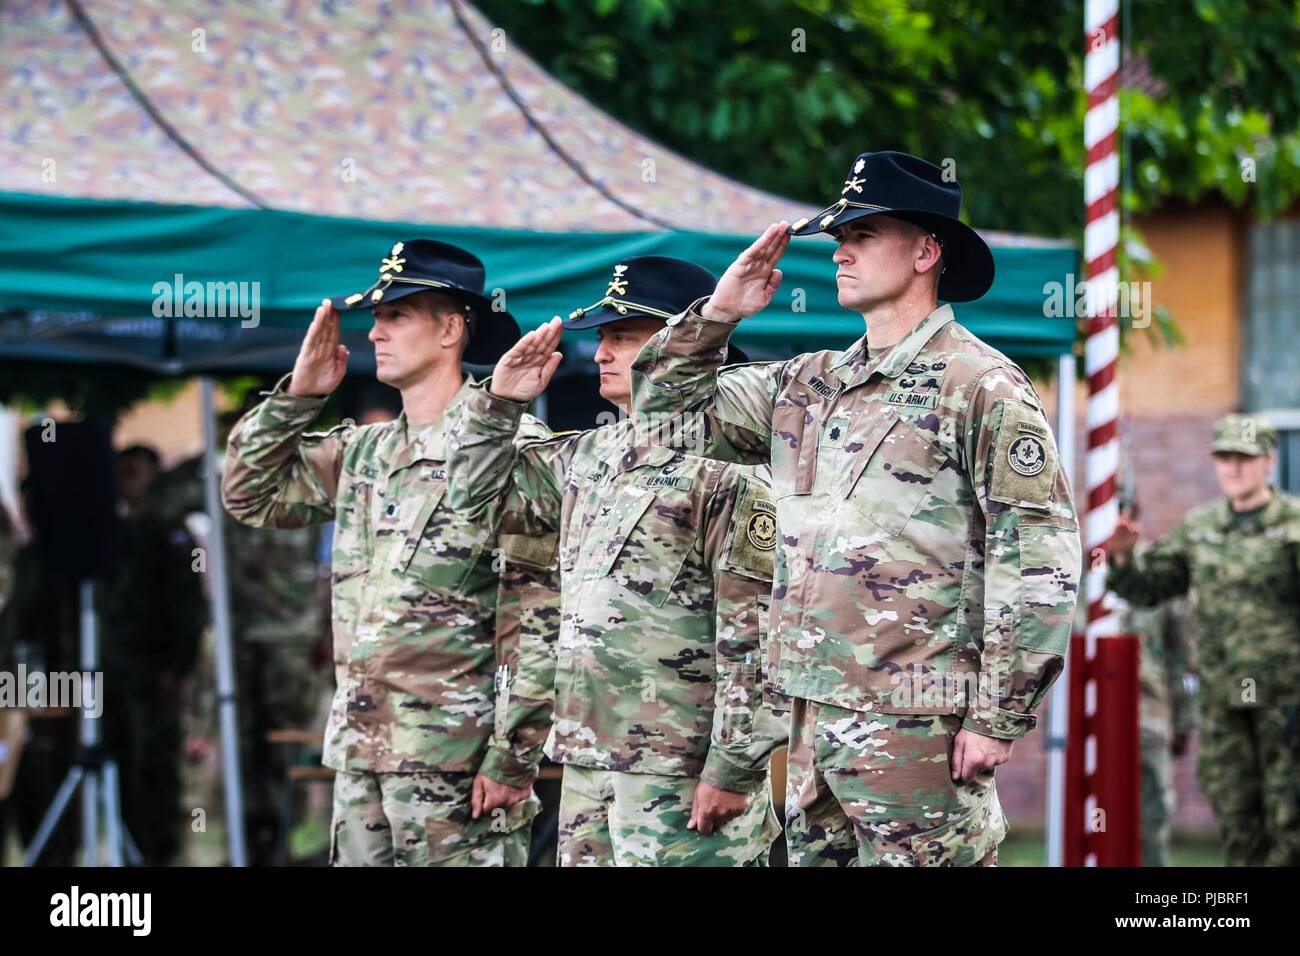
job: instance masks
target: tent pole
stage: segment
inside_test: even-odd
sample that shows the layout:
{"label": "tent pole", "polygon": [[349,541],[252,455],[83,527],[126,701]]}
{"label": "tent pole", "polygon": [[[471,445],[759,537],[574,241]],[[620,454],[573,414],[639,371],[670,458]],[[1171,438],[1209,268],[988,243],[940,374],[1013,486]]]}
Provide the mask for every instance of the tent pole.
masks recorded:
{"label": "tent pole", "polygon": [[[1046,745],[1048,760],[1048,775],[1046,793],[1046,864],[1050,867],[1061,867],[1064,861],[1064,827],[1065,765],[1069,710],[1068,687],[1068,646],[1065,666],[1055,683],[1049,707]],[[1058,357],[1056,437],[1061,466],[1074,484],[1075,470],[1075,400],[1076,358],[1071,352]]]}
{"label": "tent pole", "polygon": [[247,866],[239,753],[239,739],[236,705],[233,651],[224,529],[224,514],[220,500],[218,482],[220,471],[217,450],[217,424],[215,410],[215,385],[209,376],[200,377],[205,444],[204,493],[206,511],[210,520],[208,570],[210,577],[216,652],[216,695],[220,725],[222,770],[230,866],[241,867]]}

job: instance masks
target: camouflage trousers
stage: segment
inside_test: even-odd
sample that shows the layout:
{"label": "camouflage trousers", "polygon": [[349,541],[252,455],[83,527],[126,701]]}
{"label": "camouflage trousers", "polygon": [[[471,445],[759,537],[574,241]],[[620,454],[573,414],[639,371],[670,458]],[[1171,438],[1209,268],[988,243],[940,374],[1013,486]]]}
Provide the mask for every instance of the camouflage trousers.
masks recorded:
{"label": "camouflage trousers", "polygon": [[1141,804],[1141,839],[1142,865],[1149,867],[1168,867],[1170,826],[1174,800],[1169,735],[1144,728],[1140,738]]}
{"label": "camouflage trousers", "polygon": [[531,826],[540,804],[535,794],[508,809],[497,809],[472,821],[470,805],[473,774],[337,772],[334,782],[331,866],[523,866],[527,864]]}
{"label": "camouflage trousers", "polygon": [[1300,866],[1300,727],[1287,725],[1296,721],[1288,706],[1260,707],[1251,709],[1205,708],[1202,715],[1197,772],[1200,786],[1213,808],[1228,866]]}
{"label": "camouflage trousers", "polygon": [[751,795],[743,812],[706,836],[686,827],[698,778],[601,770],[565,764],[559,813],[557,860],[558,866],[766,866],[771,845],[781,830],[771,806],[770,784]]}
{"label": "camouflage trousers", "polygon": [[796,698],[792,703],[786,796],[786,836],[790,866],[996,866],[997,848],[1007,831],[991,772],[969,784],[952,781],[949,770],[952,741],[961,725],[961,717],[862,713]]}

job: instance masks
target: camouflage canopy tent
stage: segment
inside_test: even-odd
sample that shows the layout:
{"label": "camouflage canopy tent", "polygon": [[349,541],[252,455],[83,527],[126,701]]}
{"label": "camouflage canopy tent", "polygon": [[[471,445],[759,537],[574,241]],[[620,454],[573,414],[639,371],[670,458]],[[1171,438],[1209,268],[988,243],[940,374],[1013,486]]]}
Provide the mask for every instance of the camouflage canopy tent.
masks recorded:
{"label": "camouflage canopy tent", "polygon": [[[0,61],[10,66],[0,93],[5,134],[0,145],[0,363],[33,360],[122,365],[175,374],[287,370],[313,308],[324,295],[365,289],[394,241],[428,234],[467,247],[486,263],[489,287],[527,328],[594,300],[619,257],[659,253],[691,259],[719,273],[767,222],[811,215],[815,209],[746,187],[673,154],[558,84],[469,4],[454,0],[239,4],[201,0],[13,0],[0,6]],[[1057,358],[1072,379],[1075,321],[1043,317],[1043,285],[1073,271],[1076,252],[1068,243],[989,233],[999,276],[989,295],[960,309],[962,323],[1015,358]],[[774,307],[744,324],[737,340],[757,359],[847,345],[861,335],[861,319],[836,305],[828,240],[795,242],[783,262],[786,279]],[[224,740],[233,740],[234,721],[220,521],[213,521],[215,591]],[[365,313],[346,317],[355,373],[373,372]],[[225,746],[228,809],[239,819],[234,747]],[[201,315],[170,309],[202,288]],[[226,315],[211,314],[211,288],[227,299]],[[231,861],[244,859],[236,825],[231,834]],[[578,348],[569,366],[588,365]]]}
{"label": "camouflage canopy tent", "polygon": [[[135,362],[173,371],[287,367],[308,317],[323,295],[369,287],[381,256],[399,239],[431,234],[471,249],[485,261],[489,282],[526,326],[593,301],[618,257],[659,253],[689,258],[719,273],[767,222],[811,215],[815,209],[740,185],[677,156],[594,107],[551,78],[469,5],[455,0],[321,4],[228,4],[199,0],[17,0],[0,7],[0,57],[12,68],[2,91],[6,131],[0,146],[0,314],[0,343],[10,356]],[[1072,349],[1074,320],[1043,317],[1043,283],[1071,271],[1076,253],[1068,243],[989,233],[999,277],[990,294],[960,309],[965,325],[1016,358],[1051,357]],[[861,334],[860,318],[837,307],[828,239],[795,242],[783,262],[786,280],[773,308],[745,324],[737,340],[755,356],[848,345]],[[158,283],[243,283],[248,299],[256,288],[259,326],[244,330],[228,319],[189,318],[166,330],[153,319]],[[351,331],[364,333],[365,316],[351,316]]]}

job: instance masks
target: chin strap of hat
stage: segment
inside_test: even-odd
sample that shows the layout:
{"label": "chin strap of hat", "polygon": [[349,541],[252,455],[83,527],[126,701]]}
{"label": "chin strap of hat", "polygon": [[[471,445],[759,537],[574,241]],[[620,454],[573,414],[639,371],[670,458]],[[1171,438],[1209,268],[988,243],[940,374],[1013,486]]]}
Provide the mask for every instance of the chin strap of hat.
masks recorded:
{"label": "chin strap of hat", "polygon": [[434,280],[403,277],[399,278],[388,272],[383,272],[371,286],[361,292],[348,296],[344,301],[348,306],[356,305],[368,296],[373,304],[380,302],[390,286],[393,282],[411,285],[419,285],[437,289],[448,289],[453,288],[450,284]]}
{"label": "chin strap of hat", "polygon": [[586,314],[605,307],[611,307],[621,315],[626,315],[630,313],[641,313],[666,319],[673,319],[673,314],[650,306],[625,300],[616,299],[610,296],[606,296],[589,306],[573,310],[569,315],[569,320],[576,320]]}
{"label": "chin strap of hat", "polygon": [[814,219],[819,219],[819,228],[824,230],[839,215],[847,208],[856,208],[887,212],[890,207],[883,206],[876,204],[855,202],[846,198],[842,198],[811,217],[806,217],[797,221],[790,227],[792,231],[797,231],[803,228]]}

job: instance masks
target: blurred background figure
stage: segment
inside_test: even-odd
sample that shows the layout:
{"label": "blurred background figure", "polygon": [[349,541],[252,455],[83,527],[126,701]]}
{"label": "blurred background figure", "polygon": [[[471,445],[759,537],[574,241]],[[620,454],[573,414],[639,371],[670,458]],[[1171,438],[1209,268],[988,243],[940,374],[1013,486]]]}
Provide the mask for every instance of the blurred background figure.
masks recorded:
{"label": "blurred background figure", "polygon": [[[21,665],[32,671],[70,671],[79,669],[79,609],[76,583],[53,575],[42,560],[39,529],[30,521],[30,479],[23,481],[20,499],[31,536],[11,542],[9,598],[0,612],[0,667],[13,672]],[[19,855],[30,844],[59,787],[71,767],[78,748],[77,724],[71,715],[39,715],[28,712],[23,715],[23,740],[19,763],[3,816],[17,842]],[[74,812],[53,834],[37,865],[70,866],[75,862],[80,832]],[[8,851],[4,834],[0,832],[0,852]]]}
{"label": "blurred background figure", "polygon": [[202,590],[201,555],[194,540],[182,522],[157,514],[150,506],[151,493],[161,471],[159,455],[152,447],[137,445],[120,451],[116,462],[119,497],[116,557],[104,579],[101,602],[102,657],[104,676],[104,746],[119,762],[123,819],[147,866],[172,864],[179,850],[184,815],[181,807],[182,717],[183,683],[193,674],[208,613]]}
{"label": "blurred background figure", "polygon": [[[1116,601],[1121,633],[1138,635],[1140,641],[1139,700],[1142,865],[1168,867],[1171,820],[1176,805],[1172,776],[1172,759],[1184,757],[1197,724],[1194,669],[1195,643],[1189,598],[1178,597],[1151,608],[1135,608],[1120,599]],[[1140,507],[1132,497],[1121,501],[1121,515],[1136,523]]]}
{"label": "blurred background figure", "polygon": [[[289,768],[296,763],[297,746],[267,739],[273,731],[308,731],[320,724],[320,704],[329,689],[327,604],[322,592],[318,527],[273,532],[244,526],[222,512],[228,558],[246,825],[250,866],[273,865],[287,856],[288,829],[299,817],[301,795],[288,780]],[[189,520],[206,539],[208,523],[203,500],[204,463],[201,454],[182,462],[161,475],[148,506],[162,520],[173,525]],[[204,733],[191,742],[191,756],[199,760],[208,755],[208,740],[216,737],[215,707],[210,694],[197,704]],[[238,410],[221,416],[221,444],[240,414]]]}
{"label": "blurred background figure", "polygon": [[1202,715],[1198,765],[1200,785],[1213,807],[1228,865],[1300,865],[1300,762],[1297,721],[1300,702],[1300,500],[1276,490],[1269,480],[1276,463],[1277,432],[1263,417],[1232,414],[1217,421],[1210,450],[1222,498],[1192,510],[1168,535],[1144,550],[1134,550],[1142,531],[1134,519],[1121,516],[1111,542],[1108,587],[1133,604],[1149,607],[1191,591],[1197,614]]}

